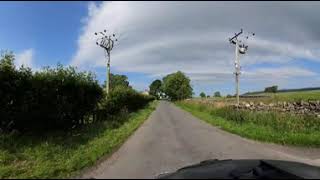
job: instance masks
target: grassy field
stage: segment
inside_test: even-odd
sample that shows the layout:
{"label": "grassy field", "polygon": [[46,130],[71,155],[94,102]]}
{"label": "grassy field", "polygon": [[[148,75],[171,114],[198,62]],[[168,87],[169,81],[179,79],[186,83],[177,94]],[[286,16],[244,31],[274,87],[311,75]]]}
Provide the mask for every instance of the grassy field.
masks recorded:
{"label": "grassy field", "polygon": [[[253,102],[257,103],[261,102],[268,103],[273,103],[281,101],[282,103],[283,101],[290,102],[297,102],[302,100],[306,101],[311,100],[320,100],[320,90],[313,90],[311,91],[305,91],[289,92],[269,93],[264,93],[254,94],[257,95],[267,96],[269,97],[249,98],[250,97],[244,98],[240,97],[240,101]],[[216,97],[204,98],[194,97],[196,98],[192,98],[192,100],[197,101],[205,101],[210,102],[208,101],[217,102],[223,102],[229,104],[235,103],[236,102],[236,98],[232,97],[233,98],[220,97]]]}
{"label": "grassy field", "polygon": [[313,118],[308,116],[295,116],[288,114],[282,114],[274,112],[259,112],[237,111],[233,109],[223,108],[214,108],[209,106],[187,102],[177,102],[176,105],[189,112],[195,116],[212,125],[220,127],[222,129],[244,137],[256,140],[281,144],[286,145],[290,145],[314,147],[320,147],[320,119]]}
{"label": "grassy field", "polygon": [[257,95],[265,95],[270,96],[273,100],[278,101],[289,101],[287,102],[306,100],[304,101],[311,100],[320,100],[320,90],[315,90],[311,91],[307,91],[293,92],[288,92],[270,93],[262,93]]}
{"label": "grassy field", "polygon": [[118,120],[125,120],[123,124],[119,125],[112,125],[104,123],[96,124],[76,132],[68,133],[62,133],[50,134],[42,137],[10,135],[0,135],[0,178],[65,178],[77,175],[78,171],[88,166],[92,165],[102,156],[111,154],[116,149],[122,145],[125,141],[148,117],[154,110],[157,102],[154,101],[145,108],[136,112],[124,116],[118,117]]}

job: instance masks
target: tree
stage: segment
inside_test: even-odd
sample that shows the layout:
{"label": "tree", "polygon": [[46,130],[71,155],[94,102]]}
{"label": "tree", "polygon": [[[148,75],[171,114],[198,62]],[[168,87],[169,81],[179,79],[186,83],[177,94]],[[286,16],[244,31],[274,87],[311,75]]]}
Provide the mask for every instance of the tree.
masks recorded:
{"label": "tree", "polygon": [[221,97],[221,95],[219,91],[217,91],[214,93],[214,97]]}
{"label": "tree", "polygon": [[14,62],[15,58],[15,57],[13,53],[14,52],[8,51],[3,51],[2,53],[1,51],[0,60],[0,67],[3,69],[10,70],[14,70],[15,68]]}
{"label": "tree", "polygon": [[180,71],[178,71],[178,72],[170,74],[164,77],[163,80],[162,89],[163,91],[170,99],[174,101],[177,100],[181,100],[189,98],[193,97],[192,96],[192,92],[193,90],[190,84],[190,80],[185,74]]}
{"label": "tree", "polygon": [[158,99],[160,98],[161,90],[162,83],[160,79],[159,81],[158,79],[154,81],[150,84],[149,89],[149,94],[152,95]]}
{"label": "tree", "polygon": [[210,98],[210,95],[207,95],[207,98]]}
{"label": "tree", "polygon": [[272,86],[272,88],[271,88],[273,93],[276,93],[278,90],[278,86]]}
{"label": "tree", "polygon": [[203,92],[201,92],[200,95],[201,98],[205,98],[206,96],[207,95]]}
{"label": "tree", "polygon": [[225,97],[230,98],[233,96],[229,94]]}
{"label": "tree", "polygon": [[[114,89],[119,86],[125,88],[131,88],[131,86],[129,86],[129,84],[128,77],[126,75],[114,74],[111,73],[110,76],[110,90],[112,91]],[[104,81],[103,87],[106,87],[106,81]]]}
{"label": "tree", "polygon": [[276,93],[278,89],[278,86],[274,85],[276,86],[266,87],[264,92]]}

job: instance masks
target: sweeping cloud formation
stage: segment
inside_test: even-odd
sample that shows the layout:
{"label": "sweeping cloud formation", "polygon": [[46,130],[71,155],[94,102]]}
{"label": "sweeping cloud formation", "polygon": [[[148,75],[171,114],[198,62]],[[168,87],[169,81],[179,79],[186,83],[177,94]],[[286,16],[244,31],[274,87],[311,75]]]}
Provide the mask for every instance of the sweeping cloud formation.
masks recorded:
{"label": "sweeping cloud formation", "polygon": [[112,67],[118,71],[143,73],[154,79],[175,71],[180,70],[189,75],[193,83],[227,83],[232,85],[234,79],[233,75],[234,69],[234,48],[227,39],[242,28],[247,32],[255,32],[256,36],[246,42],[249,46],[248,53],[240,58],[242,69],[241,80],[252,82],[259,82],[261,86],[277,83],[285,83],[297,78],[313,79],[311,84],[305,81],[305,85],[312,85],[316,83],[320,84],[319,73],[296,64],[300,61],[315,63],[320,63],[320,51],[319,47],[320,33],[320,27],[317,19],[320,15],[320,2],[201,2],[102,2],[101,4],[89,3],[88,10],[88,15],[83,21],[84,25],[78,41],[78,48],[70,64],[83,68],[105,67],[105,58],[102,49],[96,47],[94,32],[105,29],[111,33],[115,32],[122,35],[119,40],[119,44],[114,47],[111,59]]}

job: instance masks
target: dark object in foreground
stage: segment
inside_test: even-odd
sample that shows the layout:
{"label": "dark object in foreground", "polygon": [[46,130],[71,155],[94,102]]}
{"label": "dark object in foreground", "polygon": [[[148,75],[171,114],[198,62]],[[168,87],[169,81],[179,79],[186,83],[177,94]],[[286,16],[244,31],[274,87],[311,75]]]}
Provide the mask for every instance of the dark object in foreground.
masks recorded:
{"label": "dark object in foreground", "polygon": [[262,178],[269,179],[320,179],[320,167],[317,167],[301,163],[295,162],[286,161],[270,160],[219,160],[215,159],[213,160],[207,160],[195,165],[185,167],[176,171],[177,172],[163,174],[159,175],[156,179],[258,179]]}

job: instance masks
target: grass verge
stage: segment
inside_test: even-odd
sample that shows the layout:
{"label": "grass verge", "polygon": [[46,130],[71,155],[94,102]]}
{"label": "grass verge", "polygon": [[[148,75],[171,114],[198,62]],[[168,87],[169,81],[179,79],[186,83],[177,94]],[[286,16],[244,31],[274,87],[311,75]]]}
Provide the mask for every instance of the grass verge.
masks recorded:
{"label": "grass verge", "polygon": [[[217,126],[224,130],[250,139],[286,145],[304,146],[311,147],[320,147],[320,132],[319,127],[314,126],[319,123],[320,119],[314,124],[305,125],[305,127],[298,127],[302,124],[297,124],[296,120],[290,119],[289,124],[286,119],[274,119],[274,121],[269,121],[274,114],[254,114],[256,112],[253,112],[244,116],[240,114],[229,112],[227,113],[229,118],[220,117],[221,113],[217,112],[216,109],[203,106],[196,104],[189,103],[183,102],[177,102],[176,105],[185,110],[204,121],[212,125]],[[255,120],[245,120],[246,117],[248,117]],[[315,129],[309,128],[308,130],[308,126],[312,127]],[[255,118],[250,117],[255,115]],[[230,118],[232,115],[234,119]],[[266,116],[262,119],[263,115]]]}
{"label": "grass verge", "polygon": [[76,132],[49,134],[42,137],[38,137],[29,135],[20,136],[16,135],[0,135],[0,179],[7,178],[66,178],[74,176],[78,174],[78,171],[93,164],[101,157],[109,154],[122,145],[125,141],[148,117],[155,109],[157,102],[154,101],[141,110],[117,118],[129,118],[122,124],[117,126],[111,125],[107,122],[103,122],[89,126]]}

